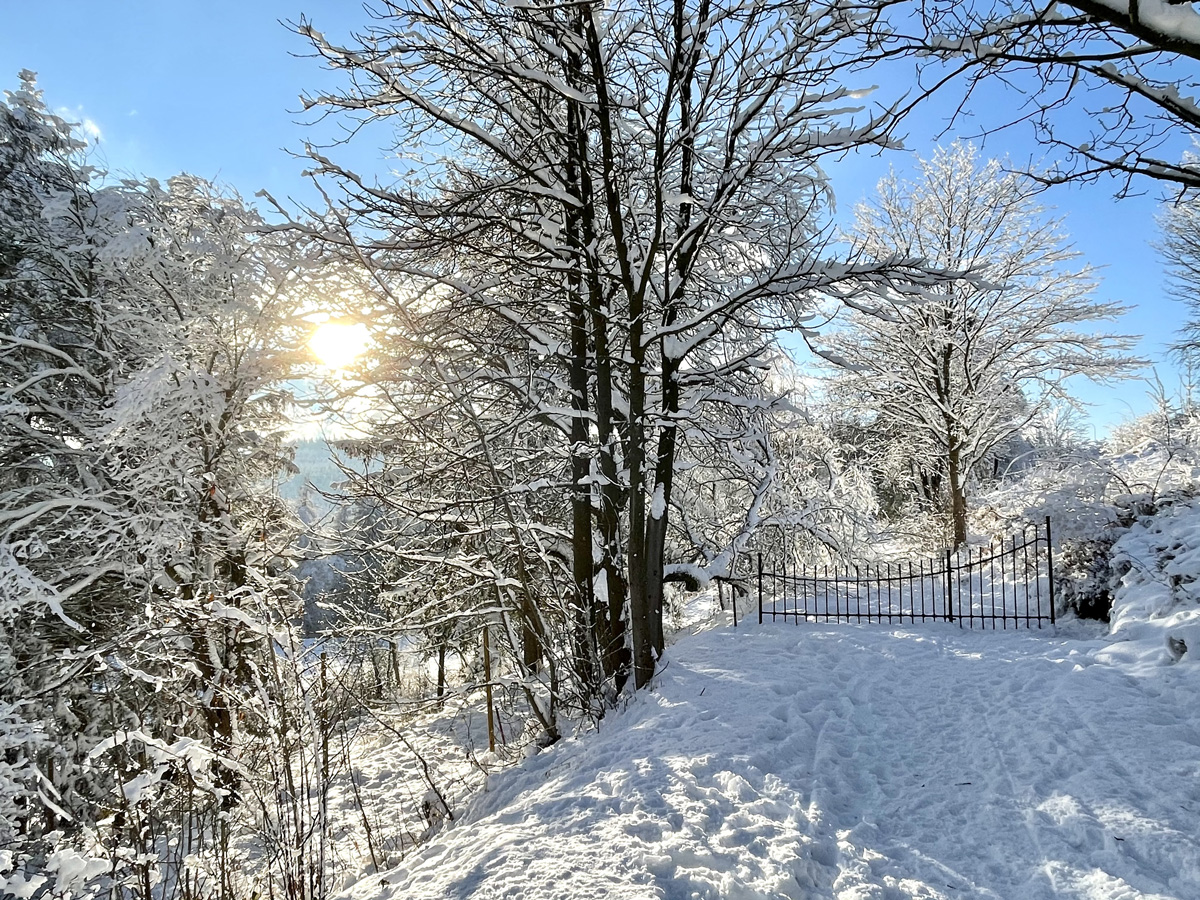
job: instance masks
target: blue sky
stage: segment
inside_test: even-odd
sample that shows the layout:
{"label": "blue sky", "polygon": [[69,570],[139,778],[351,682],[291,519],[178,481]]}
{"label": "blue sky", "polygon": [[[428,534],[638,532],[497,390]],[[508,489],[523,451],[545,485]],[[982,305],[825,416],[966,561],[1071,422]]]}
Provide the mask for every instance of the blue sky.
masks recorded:
{"label": "blue sky", "polygon": [[[279,22],[308,16],[319,29],[339,38],[367,21],[358,3],[333,0],[172,0],[91,0],[44,0],[40,3],[8,3],[0,17],[0,89],[11,90],[22,67],[36,71],[49,104],[98,129],[102,164],[117,172],[164,177],[183,170],[231,185],[247,197],[264,188],[277,197],[312,198],[299,175],[305,166],[286,152],[300,150],[306,137],[320,141],[333,134],[328,125],[305,124],[298,95],[330,83],[330,77],[308,53],[305,42]],[[1165,298],[1161,264],[1150,242],[1156,238],[1159,187],[1145,183],[1146,194],[1117,202],[1112,196],[1115,185],[1103,183],[1088,186],[1055,188],[1044,199],[1066,217],[1065,225],[1085,262],[1102,267],[1101,295],[1137,307],[1117,329],[1146,336],[1139,353],[1155,361],[1170,388],[1176,371],[1162,356],[1186,315],[1182,306]],[[892,165],[904,171],[912,154],[896,152],[846,161],[829,168],[840,210],[848,211]],[[1149,409],[1145,383],[1130,382],[1111,389],[1079,385],[1075,392],[1094,405],[1090,415],[1101,432],[1131,413]],[[931,105],[907,127],[910,151],[927,155],[944,124],[945,108]],[[986,139],[985,152],[1022,161],[1039,158],[1042,152],[1024,134],[1003,132]],[[369,136],[338,150],[338,158],[352,161],[360,171],[385,172],[386,157]],[[968,119],[941,138],[973,137],[976,129]]]}

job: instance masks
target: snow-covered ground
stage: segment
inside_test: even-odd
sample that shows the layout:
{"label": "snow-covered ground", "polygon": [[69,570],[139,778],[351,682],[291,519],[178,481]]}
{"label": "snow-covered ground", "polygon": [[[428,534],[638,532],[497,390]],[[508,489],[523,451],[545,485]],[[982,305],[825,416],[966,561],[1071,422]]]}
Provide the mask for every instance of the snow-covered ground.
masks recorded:
{"label": "snow-covered ground", "polygon": [[1176,664],[1162,648],[1155,666],[1145,651],[1131,659],[1099,631],[974,633],[941,624],[902,628],[851,625],[720,627],[676,644],[655,687],[605,719],[599,733],[567,741],[490,780],[459,821],[391,872],[363,880],[350,893],[359,898],[817,898],[1090,898],[1200,898],[1200,666],[1186,656]]}
{"label": "snow-covered ground", "polygon": [[[973,631],[950,624],[757,624],[754,604],[743,601],[738,629],[710,594],[670,593],[670,619],[678,638],[651,690],[639,692],[590,731],[533,756],[532,733],[520,729],[520,703],[501,703],[499,753],[485,753],[483,698],[478,690],[455,693],[441,709],[364,702],[337,756],[329,798],[334,884],[345,900],[653,898],[900,900],[907,898],[1151,900],[1200,898],[1200,522],[1200,501],[1178,492],[1125,530],[1112,548],[1116,588],[1111,627],[1074,620],[1035,631]],[[75,873],[60,894],[107,861],[64,852]],[[420,681],[415,655],[401,681]]]}

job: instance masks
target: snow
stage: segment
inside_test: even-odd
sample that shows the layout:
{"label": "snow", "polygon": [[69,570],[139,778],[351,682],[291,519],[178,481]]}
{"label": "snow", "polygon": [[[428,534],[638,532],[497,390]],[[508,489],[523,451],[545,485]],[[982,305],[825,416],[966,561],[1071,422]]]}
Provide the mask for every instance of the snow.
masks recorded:
{"label": "snow", "polygon": [[[486,754],[486,729],[479,697],[449,697],[443,709],[415,715],[401,714],[362,723],[349,748],[352,765],[337,775],[330,787],[328,802],[336,855],[346,863],[346,873],[355,872],[367,880],[379,879],[371,857],[376,857],[381,865],[394,866],[431,831],[436,821],[445,819],[445,803],[456,811],[482,786],[485,770],[505,764],[505,755],[520,751],[515,747],[500,747],[498,754]],[[501,733],[511,737],[520,729],[498,704],[496,712]],[[373,822],[369,840],[362,827],[364,819]],[[425,767],[439,790],[429,789]]]}
{"label": "snow", "polygon": [[62,848],[49,855],[46,866],[47,871],[56,874],[55,889],[59,895],[70,896],[69,892],[76,892],[85,886],[89,879],[102,875],[109,871],[111,864],[108,859],[84,856],[69,848]]}
{"label": "snow", "polygon": [[1050,632],[972,632],[943,624],[898,628],[856,625],[719,627],[685,639],[671,648],[656,684],[602,721],[599,732],[562,742],[513,769],[493,775],[458,820],[397,868],[357,883],[346,896],[368,900],[435,897],[588,898],[952,898],[1194,898],[1200,895],[1200,725],[1194,709],[1200,665],[1113,651],[1140,646],[1076,624]]}
{"label": "snow", "polygon": [[1200,15],[1186,3],[1173,3],[1169,0],[1119,0],[1100,0],[1099,6],[1110,10],[1122,19],[1128,18],[1168,40],[1193,45],[1200,44]]}
{"label": "snow", "polygon": [[1128,665],[1136,664],[1152,669],[1175,657],[1195,668],[1200,666],[1200,500],[1168,507],[1134,525],[1113,547],[1113,565],[1122,575],[1115,594],[1111,617],[1113,635],[1124,640],[1110,652],[1120,653]]}
{"label": "snow", "polygon": [[22,900],[29,900],[39,893],[49,879],[44,875],[36,874],[27,878],[21,874],[16,874],[6,879],[2,884],[6,896],[10,896]]}
{"label": "snow", "polygon": [[666,508],[665,493],[665,487],[661,482],[655,487],[650,508],[650,516],[654,519],[662,519],[665,513]]}

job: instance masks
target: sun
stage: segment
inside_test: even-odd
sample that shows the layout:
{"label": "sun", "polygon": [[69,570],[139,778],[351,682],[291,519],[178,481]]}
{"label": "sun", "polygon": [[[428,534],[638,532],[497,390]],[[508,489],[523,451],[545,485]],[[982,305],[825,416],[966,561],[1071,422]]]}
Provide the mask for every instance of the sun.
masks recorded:
{"label": "sun", "polygon": [[364,323],[349,323],[330,321],[318,326],[307,344],[321,362],[330,370],[339,371],[345,369],[364,353],[370,343],[369,331]]}

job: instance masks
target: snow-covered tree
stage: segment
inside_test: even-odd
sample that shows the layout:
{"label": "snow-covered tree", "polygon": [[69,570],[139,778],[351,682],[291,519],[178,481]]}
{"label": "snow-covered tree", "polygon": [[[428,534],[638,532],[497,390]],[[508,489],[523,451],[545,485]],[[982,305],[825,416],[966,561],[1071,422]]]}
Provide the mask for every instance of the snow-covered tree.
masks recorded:
{"label": "snow-covered tree", "polygon": [[1190,315],[1183,329],[1182,339],[1176,347],[1188,365],[1188,375],[1193,376],[1192,368],[1197,364],[1200,347],[1200,192],[1188,191],[1167,206],[1160,219],[1162,237],[1159,248],[1167,262],[1172,296],[1188,307]]}
{"label": "snow-covered tree", "polygon": [[955,545],[967,537],[967,493],[973,470],[1049,406],[1066,398],[1066,380],[1074,375],[1103,380],[1124,375],[1135,361],[1126,354],[1132,339],[1094,330],[1094,324],[1120,316],[1123,306],[1093,298],[1095,283],[1090,271],[1067,268],[1075,256],[1062,232],[1062,223],[1037,204],[1031,184],[996,161],[981,161],[973,146],[957,143],[920,162],[913,182],[891,175],[880,181],[877,198],[858,207],[851,238],[861,252],[878,259],[898,253],[918,257],[962,277],[929,291],[923,301],[898,300],[877,311],[856,311],[823,342],[823,353],[842,369],[837,389],[859,402],[870,428],[884,430],[911,470],[914,486],[937,498],[950,521]]}
{"label": "snow-covered tree", "polygon": [[[287,510],[273,491],[277,476],[289,464],[284,446],[290,397],[281,386],[292,370],[303,333],[295,314],[294,264],[282,251],[250,233],[261,221],[236,198],[223,197],[203,181],[182,175],[161,186],[154,182],[125,188],[138,199],[127,235],[105,248],[126,275],[128,288],[115,294],[110,310],[139,339],[144,360],[117,387],[101,436],[104,459],[127,506],[120,524],[134,540],[121,561],[126,582],[136,586],[145,609],[114,654],[174,685],[168,697],[205,697],[193,710],[173,709],[170,718],[191,715],[219,758],[232,753],[238,690],[256,692],[249,669],[267,619],[286,614],[292,604],[282,556],[292,533]],[[231,793],[237,780],[228,766],[218,771],[217,784]],[[189,661],[180,669],[182,649]]]}
{"label": "snow-covered tree", "polygon": [[[822,156],[865,144],[886,144],[880,118],[859,117],[858,95],[842,84],[842,69],[858,60],[857,36],[872,12],[838,4],[665,0],[550,6],[462,0],[444,4],[390,2],[357,41],[344,47],[303,24],[319,54],[351,79],[344,91],[311,98],[311,104],[389,123],[411,171],[397,184],[379,185],[317,154],[317,170],[342,186],[324,236],[374,266],[381,284],[391,282],[393,378],[442,381],[436,415],[459,417],[443,451],[472,458],[455,487],[489,501],[485,533],[528,545],[505,556],[505,564],[548,573],[568,559],[575,669],[619,690],[630,675],[639,687],[649,681],[662,646],[662,595],[672,510],[690,442],[704,442],[713,454],[754,452],[755,415],[768,401],[757,392],[775,330],[798,326],[812,293],[862,290],[865,282],[887,280],[895,261],[854,266],[823,257],[827,187],[817,163]],[[523,462],[553,452],[541,479],[525,477]],[[540,535],[536,508],[558,510],[551,533]],[[526,581],[505,577],[500,590],[523,597]],[[719,551],[710,558],[724,566],[732,555]]]}
{"label": "snow-covered tree", "polygon": [[[254,232],[262,223],[245,205],[197,179],[106,182],[89,165],[68,124],[47,110],[31,73],[22,73],[22,85],[0,104],[0,573],[0,703],[5,715],[4,739],[25,734],[29,748],[4,747],[15,774],[29,758],[39,771],[20,807],[22,840],[95,823],[108,808],[114,859],[147,859],[195,813],[208,816],[193,835],[207,841],[238,788],[237,731],[246,711],[266,699],[254,663],[271,652],[269,629],[287,624],[293,599],[287,575],[288,514],[270,488],[286,457],[281,441],[288,401],[280,386],[291,373],[302,334],[293,312],[306,282],[288,247]],[[195,748],[172,762],[171,748]],[[171,845],[184,857],[187,841]]]}
{"label": "snow-covered tree", "polygon": [[120,502],[97,440],[126,361],[139,359],[112,329],[102,306],[115,282],[99,251],[118,229],[123,201],[118,191],[105,196],[103,210],[79,142],[67,123],[47,110],[32,73],[22,72],[18,90],[6,93],[0,108],[0,492],[0,664],[3,698],[46,732],[48,740],[39,748],[46,813],[40,801],[26,802],[25,835],[56,827],[87,788],[80,781],[79,761],[100,737],[96,727],[103,716],[82,672],[89,667],[73,657],[85,633],[97,647],[111,638],[134,598],[120,574],[125,539],[115,521]]}

